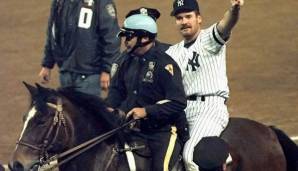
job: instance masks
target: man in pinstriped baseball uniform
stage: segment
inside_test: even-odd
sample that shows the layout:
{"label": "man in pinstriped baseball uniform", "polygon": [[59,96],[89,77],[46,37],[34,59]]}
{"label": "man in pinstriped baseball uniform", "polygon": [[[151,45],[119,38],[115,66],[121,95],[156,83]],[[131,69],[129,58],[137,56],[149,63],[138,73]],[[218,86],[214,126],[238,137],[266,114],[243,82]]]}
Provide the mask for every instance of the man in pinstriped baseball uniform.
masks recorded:
{"label": "man in pinstriped baseball uniform", "polygon": [[190,138],[186,143],[184,147],[183,156],[187,170],[199,170],[198,166],[193,161],[193,154],[194,148],[203,137],[210,136],[219,136],[228,124],[229,116],[225,103],[229,96],[228,82],[226,72],[226,48],[225,44],[229,37],[232,29],[238,21],[240,8],[243,4],[245,0],[231,0],[231,7],[220,21],[206,29],[201,29],[202,18],[201,18],[198,4],[196,0],[174,0],[171,16],[175,16],[177,26],[184,40],[170,47],[167,52],[178,64],[181,68],[183,78],[183,82],[188,101],[186,111],[187,118],[190,130]]}

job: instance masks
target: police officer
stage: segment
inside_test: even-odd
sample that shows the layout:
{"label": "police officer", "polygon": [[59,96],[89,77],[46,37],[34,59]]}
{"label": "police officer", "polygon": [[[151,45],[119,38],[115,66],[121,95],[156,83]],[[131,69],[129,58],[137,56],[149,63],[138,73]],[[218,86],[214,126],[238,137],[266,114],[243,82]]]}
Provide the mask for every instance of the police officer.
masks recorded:
{"label": "police officer", "polygon": [[44,57],[42,61],[42,68],[39,74],[43,83],[48,83],[50,80],[51,70],[56,63],[60,69],[60,83],[62,87],[73,86],[78,90],[89,94],[100,95],[100,90],[108,88],[110,80],[110,68],[112,61],[120,55],[120,41],[117,35],[119,29],[114,2],[111,0],[53,0],[50,17],[48,23],[47,41],[45,46]]}
{"label": "police officer", "polygon": [[[185,114],[180,114],[182,115],[178,115],[173,121],[173,122],[177,128],[177,132],[180,140],[181,140],[183,145],[189,138],[189,133],[188,124],[186,119]],[[141,7],[130,11],[129,12],[126,16],[126,18],[127,18],[133,15],[138,14],[146,15],[157,21],[161,15],[159,11],[158,10],[154,8],[145,7]],[[125,58],[117,58],[112,65],[111,72],[111,76],[115,75],[118,67],[119,66],[123,63],[124,59]],[[167,43],[161,42],[155,39],[154,41],[156,45],[157,43],[158,45],[158,47],[160,51],[165,51],[172,45]],[[120,111],[115,111],[116,113]]]}
{"label": "police officer", "polygon": [[159,171],[164,170],[170,170],[176,160],[181,149],[181,145],[178,142],[176,131],[173,120],[180,115],[184,115],[183,109],[186,107],[186,99],[182,83],[181,73],[179,67],[172,58],[165,53],[163,48],[155,39],[157,32],[157,26],[154,20],[147,15],[139,14],[134,14],[125,18],[124,25],[118,36],[125,38],[125,42],[126,50],[123,54],[123,63],[114,70],[118,73],[114,75],[107,100],[108,104],[113,108],[117,108],[127,113],[127,117],[132,117],[135,119],[141,119],[140,124],[140,134],[148,140],[152,155],[152,165],[151,170]]}

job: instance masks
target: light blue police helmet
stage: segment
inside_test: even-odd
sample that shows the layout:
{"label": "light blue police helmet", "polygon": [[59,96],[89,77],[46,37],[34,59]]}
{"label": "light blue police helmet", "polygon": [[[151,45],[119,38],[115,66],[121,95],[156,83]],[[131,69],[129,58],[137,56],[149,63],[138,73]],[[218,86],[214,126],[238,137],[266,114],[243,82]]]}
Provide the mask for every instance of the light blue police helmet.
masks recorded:
{"label": "light blue police helmet", "polygon": [[157,34],[157,25],[155,21],[150,17],[146,15],[140,14],[135,14],[137,15],[133,15],[125,19],[124,24],[124,28],[134,30],[144,30],[149,32],[153,34]]}
{"label": "light blue police helmet", "polygon": [[118,35],[119,36],[125,36],[126,33],[132,31],[138,36],[150,36],[148,37],[154,38],[157,34],[157,25],[155,21],[150,17],[146,15],[140,14],[134,14],[136,15],[132,15],[125,19],[123,27]]}

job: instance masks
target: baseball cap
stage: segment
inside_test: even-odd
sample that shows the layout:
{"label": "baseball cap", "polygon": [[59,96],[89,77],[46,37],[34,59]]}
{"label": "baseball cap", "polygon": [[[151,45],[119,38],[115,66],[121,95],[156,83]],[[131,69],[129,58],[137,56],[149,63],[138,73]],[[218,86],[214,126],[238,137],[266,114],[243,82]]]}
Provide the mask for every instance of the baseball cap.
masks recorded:
{"label": "baseball cap", "polygon": [[137,14],[141,14],[149,16],[155,20],[155,21],[159,18],[161,14],[160,13],[157,9],[145,7],[140,7],[140,8],[132,10],[127,14],[125,18],[127,18],[133,15]]}
{"label": "baseball cap", "polygon": [[171,12],[171,16],[174,16],[178,14],[178,13],[185,12],[195,11],[195,10],[199,11],[199,6],[197,0],[174,0],[173,5],[173,11]]}
{"label": "baseball cap", "polygon": [[219,137],[213,136],[209,136],[211,137],[206,137],[202,138],[195,148],[194,151],[193,161],[201,168],[204,169],[212,169],[216,168],[220,166],[225,162],[228,157],[229,153],[229,149],[228,145],[224,140]]}

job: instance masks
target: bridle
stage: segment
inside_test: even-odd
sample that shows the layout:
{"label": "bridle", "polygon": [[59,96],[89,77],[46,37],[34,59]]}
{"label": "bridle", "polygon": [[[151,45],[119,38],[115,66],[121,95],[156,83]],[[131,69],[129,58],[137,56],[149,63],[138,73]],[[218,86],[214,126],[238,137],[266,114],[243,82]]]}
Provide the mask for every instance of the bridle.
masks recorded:
{"label": "bridle", "polygon": [[[21,140],[17,141],[17,145],[22,145],[41,152],[40,153],[39,161],[33,162],[31,166],[29,167],[29,171],[32,169],[47,166],[42,170],[50,170],[68,162],[77,156],[81,154],[98,144],[104,141],[114,135],[119,131],[138,120],[131,120],[125,123],[120,126],[105,133],[95,137],[85,142],[63,152],[52,156],[49,156],[48,150],[52,147],[58,137],[62,125],[66,133],[67,131],[67,126],[65,118],[63,112],[63,107],[62,98],[58,97],[57,104],[49,103],[45,103],[50,107],[56,109],[55,115],[51,126],[44,139],[42,144],[38,145],[34,145],[27,142]],[[49,140],[50,136],[55,130],[54,138],[50,142]],[[57,162],[59,158],[59,163]]]}
{"label": "bridle", "polygon": [[[65,134],[67,131],[67,127],[65,118],[63,112],[63,107],[62,98],[60,97],[58,97],[57,102],[57,104],[49,103],[50,102],[45,103],[48,104],[46,105],[56,110],[53,119],[52,123],[46,134],[45,138],[43,140],[42,144],[38,144],[36,145],[26,142],[22,140],[17,141],[17,145],[22,145],[31,148],[31,149],[39,151],[39,163],[43,163],[45,161],[49,159],[49,152],[48,152],[54,145],[58,137],[60,130],[63,129],[64,129]],[[54,135],[52,139],[50,139],[51,134],[52,135]]]}

